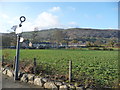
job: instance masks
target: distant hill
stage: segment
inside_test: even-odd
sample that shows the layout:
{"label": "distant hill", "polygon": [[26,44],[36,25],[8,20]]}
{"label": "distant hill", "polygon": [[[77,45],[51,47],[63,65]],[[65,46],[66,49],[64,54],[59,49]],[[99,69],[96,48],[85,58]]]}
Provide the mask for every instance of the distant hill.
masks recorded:
{"label": "distant hill", "polygon": [[[22,35],[25,39],[31,40],[35,40],[34,39],[38,42],[43,41],[51,41],[54,37],[55,32],[59,31],[63,33],[64,34],[63,39],[65,40],[72,41],[70,40],[75,40],[82,41],[84,43],[87,41],[94,42],[98,40],[103,41],[101,42],[105,43],[111,40],[111,39],[115,41],[116,43],[118,39],[119,41],[120,39],[117,38],[120,38],[120,30],[110,29],[96,29],[80,28],[75,28],[63,29],[55,28],[53,29],[48,29],[39,31],[23,32]],[[12,40],[13,43],[13,40],[15,45],[16,40],[16,36],[13,32],[11,33],[2,33],[2,37],[3,41],[9,40],[9,44]],[[6,46],[6,42],[4,42],[5,44]],[[1,33],[0,35],[1,37]]]}
{"label": "distant hill", "polygon": [[[106,29],[103,30],[99,29],[92,29],[78,28],[63,29],[57,29],[59,28],[55,29],[57,28],[53,29],[50,29],[46,30],[36,31],[36,36],[37,34],[36,38],[38,38],[40,40],[47,40],[51,38],[52,37],[53,37],[54,32],[58,30],[64,32],[62,33],[66,34],[66,38],[71,39],[78,39],[79,40],[85,38],[83,39],[88,38],[86,39],[93,38],[100,38],[98,39],[103,38],[109,39],[112,38],[118,38],[118,36],[120,36],[119,30],[108,29],[104,30]],[[25,32],[22,34],[24,38],[26,38],[30,39],[34,36],[32,36],[34,32]]]}

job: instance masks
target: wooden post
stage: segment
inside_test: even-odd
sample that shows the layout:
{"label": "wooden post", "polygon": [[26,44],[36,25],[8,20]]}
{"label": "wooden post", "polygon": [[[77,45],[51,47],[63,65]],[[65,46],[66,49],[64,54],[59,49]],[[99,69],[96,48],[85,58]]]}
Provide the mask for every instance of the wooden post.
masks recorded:
{"label": "wooden post", "polygon": [[2,67],[4,64],[4,55],[2,55]]}
{"label": "wooden post", "polygon": [[36,74],[36,64],[37,66],[36,62],[36,58],[34,58],[34,74]]}
{"label": "wooden post", "polygon": [[13,62],[13,71],[15,68],[16,57],[15,55]]}
{"label": "wooden post", "polygon": [[73,81],[72,80],[72,61],[69,61],[69,82]]}

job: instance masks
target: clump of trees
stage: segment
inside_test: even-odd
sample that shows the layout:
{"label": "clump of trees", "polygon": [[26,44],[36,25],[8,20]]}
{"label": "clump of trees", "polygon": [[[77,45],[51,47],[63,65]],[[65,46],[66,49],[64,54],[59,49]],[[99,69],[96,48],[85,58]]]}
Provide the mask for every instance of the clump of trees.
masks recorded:
{"label": "clump of trees", "polygon": [[14,32],[13,32],[9,34],[2,35],[2,47],[4,48],[5,47],[16,46],[17,41],[16,37],[17,38]]}

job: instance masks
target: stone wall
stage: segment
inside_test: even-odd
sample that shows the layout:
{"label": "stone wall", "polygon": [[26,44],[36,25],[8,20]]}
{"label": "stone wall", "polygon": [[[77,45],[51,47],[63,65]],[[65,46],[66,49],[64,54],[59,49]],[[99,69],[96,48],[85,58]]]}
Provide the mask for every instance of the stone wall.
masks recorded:
{"label": "stone wall", "polygon": [[[36,76],[33,74],[28,74],[20,72],[19,71],[18,77],[19,75],[19,79],[20,81],[32,84],[37,85],[41,87],[45,87],[43,88],[47,89],[62,90],[87,90],[87,89],[91,90],[93,90],[89,88],[85,89],[84,87],[75,86],[75,85],[63,82],[57,81],[52,81],[46,78],[40,76]],[[7,67],[5,68],[1,68],[2,73],[10,77],[14,77],[14,71]]]}

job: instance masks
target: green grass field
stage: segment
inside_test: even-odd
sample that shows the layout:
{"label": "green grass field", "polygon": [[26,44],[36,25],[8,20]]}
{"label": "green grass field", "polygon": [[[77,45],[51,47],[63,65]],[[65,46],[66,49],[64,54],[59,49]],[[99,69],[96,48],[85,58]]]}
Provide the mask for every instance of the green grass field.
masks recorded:
{"label": "green grass field", "polygon": [[[72,65],[73,78],[75,78],[79,80],[83,80],[85,82],[83,83],[90,82],[91,82],[91,78],[93,80],[102,86],[113,86],[117,83],[118,77],[118,51],[104,51],[86,50],[29,50],[25,49],[27,50],[20,50],[20,61],[24,60],[28,61],[33,62],[33,58],[37,58],[37,61],[38,65],[44,65],[45,70],[47,68],[48,71],[53,71],[55,75],[56,74],[68,75],[68,64],[69,60],[72,60],[73,66]],[[15,55],[15,50],[11,49],[4,49],[3,51],[3,55],[4,55],[6,60],[13,60]]]}

